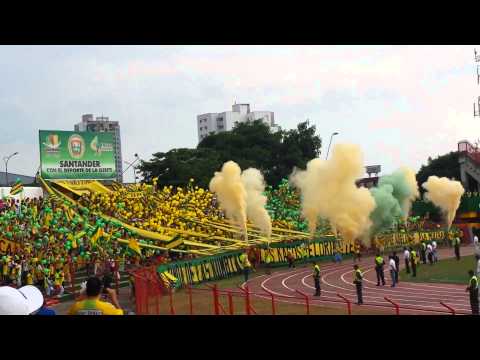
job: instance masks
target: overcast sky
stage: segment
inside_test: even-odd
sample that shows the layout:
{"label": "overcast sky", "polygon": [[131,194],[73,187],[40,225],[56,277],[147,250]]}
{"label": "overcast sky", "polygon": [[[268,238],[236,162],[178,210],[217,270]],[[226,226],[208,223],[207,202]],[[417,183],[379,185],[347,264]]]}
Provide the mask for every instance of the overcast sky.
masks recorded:
{"label": "overcast sky", "polygon": [[[252,110],[275,111],[275,121],[283,128],[289,129],[308,118],[324,141],[325,152],[331,132],[338,131],[335,142],[358,143],[364,151],[366,165],[381,165],[384,174],[404,165],[417,169],[427,158],[455,150],[459,139],[474,141],[480,136],[480,118],[473,118],[473,102],[480,93],[476,80],[473,46],[0,46],[0,115],[2,127],[0,133],[0,157],[16,151],[21,153],[9,162],[9,171],[33,176],[39,165],[38,129],[72,130],[83,114],[103,115],[120,122],[124,160],[131,161],[135,152],[145,159],[150,159],[152,153],[178,147],[195,147],[197,143],[196,114],[231,110],[233,102],[250,103]],[[132,181],[133,177],[130,170],[125,181]]]}

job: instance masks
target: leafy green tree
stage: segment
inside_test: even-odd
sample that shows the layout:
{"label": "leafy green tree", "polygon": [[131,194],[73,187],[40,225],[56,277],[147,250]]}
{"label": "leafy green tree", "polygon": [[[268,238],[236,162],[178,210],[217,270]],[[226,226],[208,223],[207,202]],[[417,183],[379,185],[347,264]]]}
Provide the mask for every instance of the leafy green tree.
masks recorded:
{"label": "leafy green tree", "polygon": [[224,162],[231,160],[236,161],[243,170],[252,167],[259,169],[264,175],[266,182],[271,185],[278,185],[282,179],[289,176],[295,166],[304,168],[307,162],[320,154],[321,140],[319,136],[315,135],[315,126],[311,126],[306,122],[299,124],[295,130],[273,132],[262,121],[258,120],[253,122],[241,123],[229,131],[209,135],[201,141],[196,149],[173,149],[166,153],[156,153],[150,161],[145,161],[140,165],[145,181],[149,182],[154,177],[159,177],[158,185],[181,185],[187,183],[190,178],[195,178],[198,185],[206,187],[216,171],[220,170]]}
{"label": "leafy green tree", "polygon": [[450,153],[443,155],[436,157],[438,158],[433,159],[429,156],[427,165],[422,165],[416,176],[417,182],[421,189],[422,195],[425,190],[420,186],[427,181],[429,176],[448,177],[446,178],[455,179],[460,181],[460,173],[459,156],[458,152],[450,152]]}
{"label": "leafy green tree", "polygon": [[143,161],[139,167],[144,177],[144,182],[150,182],[154,177],[158,177],[158,185],[164,185],[182,186],[187,184],[190,178],[195,179],[195,183],[200,186],[207,188],[210,180],[214,173],[220,168],[221,164],[217,153],[210,149],[190,149],[183,148],[179,149],[173,149],[165,153],[161,152],[153,154],[153,158],[149,161]]}

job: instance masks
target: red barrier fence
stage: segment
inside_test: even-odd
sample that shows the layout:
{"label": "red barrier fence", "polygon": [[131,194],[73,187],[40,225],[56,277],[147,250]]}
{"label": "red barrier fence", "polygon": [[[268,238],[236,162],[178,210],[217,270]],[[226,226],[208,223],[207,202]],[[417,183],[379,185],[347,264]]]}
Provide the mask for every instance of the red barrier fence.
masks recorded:
{"label": "red barrier fence", "polygon": [[[352,315],[352,300],[341,294],[335,294],[339,299],[328,296],[313,297],[298,290],[293,291],[291,295],[284,295],[266,290],[260,293],[250,291],[248,287],[238,287],[238,289],[222,289],[215,285],[206,284],[201,287],[193,287],[189,286],[184,290],[177,291],[171,288],[167,288],[156,272],[152,272],[150,268],[133,271],[136,308],[137,315],[174,315],[178,314],[203,315],[233,315],[237,314],[254,315],[277,315],[285,311],[291,314],[298,314],[302,312],[301,307],[306,315],[312,314],[312,307],[317,311],[326,305],[333,304],[339,306],[346,306],[346,313]],[[443,302],[439,303],[445,310],[400,305],[390,298],[386,297],[383,299],[394,306],[395,314],[400,316],[400,309],[404,309],[406,313],[447,314],[470,314],[464,311],[458,311]],[[370,303],[366,303],[354,309],[376,308],[385,310],[392,309],[388,304]],[[286,310],[285,305],[291,306]]]}

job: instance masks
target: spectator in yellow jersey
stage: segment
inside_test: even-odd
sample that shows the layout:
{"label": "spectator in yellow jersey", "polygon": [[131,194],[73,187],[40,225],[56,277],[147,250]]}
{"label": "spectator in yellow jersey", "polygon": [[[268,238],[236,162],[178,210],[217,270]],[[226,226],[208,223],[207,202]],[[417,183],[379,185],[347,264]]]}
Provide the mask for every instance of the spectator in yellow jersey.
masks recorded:
{"label": "spectator in yellow jersey", "polygon": [[68,313],[70,315],[123,315],[123,310],[116,307],[110,303],[99,300],[102,290],[102,283],[100,279],[96,277],[92,277],[87,280],[86,289],[86,299],[76,302],[70,309]]}

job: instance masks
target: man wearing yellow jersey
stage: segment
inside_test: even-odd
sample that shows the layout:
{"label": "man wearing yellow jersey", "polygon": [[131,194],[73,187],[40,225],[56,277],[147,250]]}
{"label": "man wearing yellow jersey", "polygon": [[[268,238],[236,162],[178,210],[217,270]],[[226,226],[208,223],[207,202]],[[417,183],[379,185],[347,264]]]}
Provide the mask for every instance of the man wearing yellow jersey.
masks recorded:
{"label": "man wearing yellow jersey", "polygon": [[69,309],[68,315],[123,315],[123,310],[117,308],[113,305],[107,302],[99,300],[102,288],[102,284],[101,280],[95,277],[92,277],[88,279],[86,286],[86,292],[87,298],[83,300],[77,302]]}

